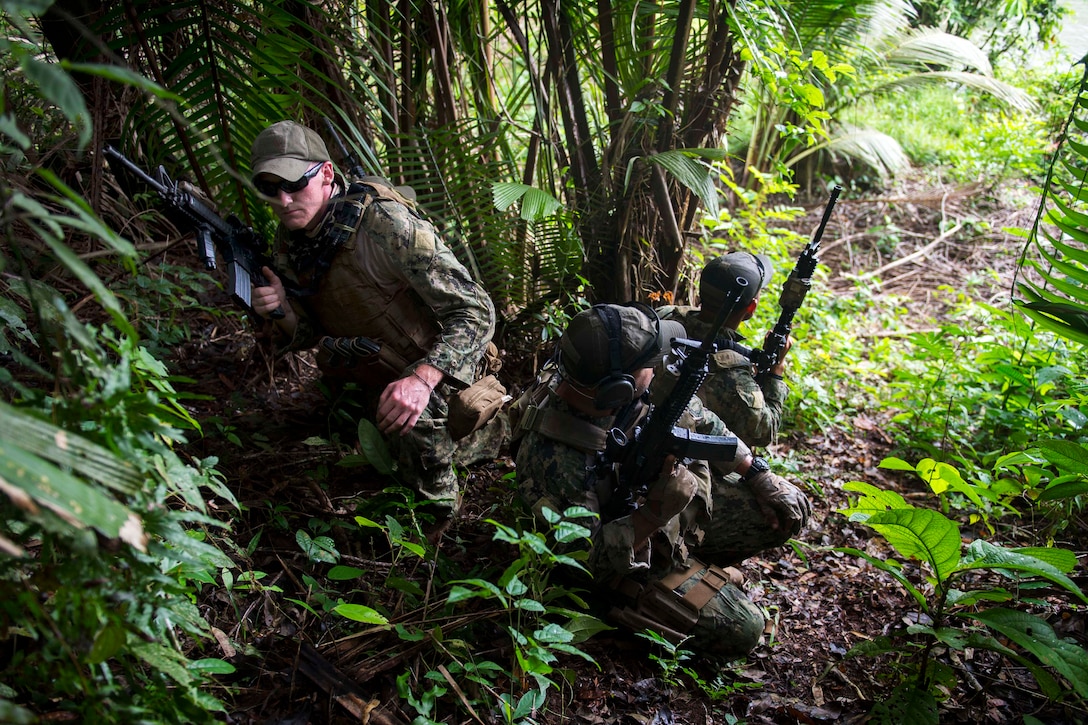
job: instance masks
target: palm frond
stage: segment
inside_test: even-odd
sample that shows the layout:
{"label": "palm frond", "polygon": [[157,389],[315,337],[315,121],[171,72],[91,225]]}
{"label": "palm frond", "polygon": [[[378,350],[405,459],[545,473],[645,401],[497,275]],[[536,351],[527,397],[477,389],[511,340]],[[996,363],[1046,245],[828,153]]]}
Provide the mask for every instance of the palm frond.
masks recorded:
{"label": "palm frond", "polygon": [[1050,167],[1034,225],[1016,271],[1021,280],[1014,286],[1023,298],[1016,301],[1024,313],[1043,327],[1069,339],[1088,344],[1088,66],[1086,64],[1079,88]]}
{"label": "palm frond", "polygon": [[862,163],[876,171],[882,176],[890,176],[910,168],[911,163],[898,141],[890,136],[874,129],[854,127],[850,125],[843,124],[835,127],[830,139],[825,142],[812,146],[793,156],[786,162],[790,166],[794,166],[809,156],[827,150],[839,154]]}
{"label": "palm frond", "polygon": [[886,90],[894,88],[906,89],[934,85],[952,85],[968,87],[987,94],[1003,104],[1013,109],[1025,112],[1035,110],[1038,106],[1025,91],[992,77],[974,73],[959,71],[933,71],[907,75],[884,84],[879,90]]}
{"label": "palm frond", "polygon": [[932,28],[908,30],[898,37],[898,42],[885,54],[889,62],[900,66],[927,67],[934,65],[951,69],[968,69],[987,76],[992,76],[992,68],[986,53],[970,40]]}

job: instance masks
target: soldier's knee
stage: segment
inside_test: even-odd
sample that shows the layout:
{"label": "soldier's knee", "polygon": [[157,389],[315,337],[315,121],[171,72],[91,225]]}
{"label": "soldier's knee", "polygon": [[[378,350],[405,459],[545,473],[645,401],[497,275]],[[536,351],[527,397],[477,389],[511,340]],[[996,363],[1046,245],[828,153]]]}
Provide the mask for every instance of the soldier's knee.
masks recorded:
{"label": "soldier's knee", "polygon": [[610,618],[618,623],[635,631],[651,629],[675,644],[682,643],[701,654],[732,658],[742,656],[758,645],[764,629],[765,620],[761,610],[747,598],[722,569],[692,560],[690,568],[671,573],[662,580],[643,585],[625,579],[617,588],[629,603],[611,609]]}

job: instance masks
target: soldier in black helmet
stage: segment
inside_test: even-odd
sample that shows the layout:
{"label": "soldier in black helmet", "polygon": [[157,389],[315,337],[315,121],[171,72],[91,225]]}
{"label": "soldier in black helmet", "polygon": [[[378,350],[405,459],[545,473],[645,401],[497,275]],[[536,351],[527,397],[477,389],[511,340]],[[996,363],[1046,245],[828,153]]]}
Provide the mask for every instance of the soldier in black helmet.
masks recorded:
{"label": "soldier in black helmet", "polygon": [[[743,594],[739,572],[726,567],[767,548],[781,545],[805,526],[811,511],[807,499],[793,485],[770,472],[765,460],[754,458],[742,441],[734,460],[713,464],[722,473],[739,473],[735,486],[712,493],[710,468],[705,461],[669,462],[634,510],[610,520],[586,517],[578,520],[592,532],[587,566],[611,620],[634,630],[653,629],[676,643],[690,637],[689,646],[703,653],[728,657],[742,656],[756,646],[765,627],[762,611]],[[517,483],[522,500],[545,522],[544,508],[559,512],[578,505],[600,514],[607,511],[616,486],[614,471],[593,465],[620,410],[625,420],[636,419],[655,374],[666,375],[662,363],[675,337],[688,337],[679,323],[662,321],[645,305],[598,305],[575,316],[561,337],[555,362],[557,370],[542,398],[527,406],[518,418]],[[722,422],[694,399],[680,424],[705,435],[729,435]]]}

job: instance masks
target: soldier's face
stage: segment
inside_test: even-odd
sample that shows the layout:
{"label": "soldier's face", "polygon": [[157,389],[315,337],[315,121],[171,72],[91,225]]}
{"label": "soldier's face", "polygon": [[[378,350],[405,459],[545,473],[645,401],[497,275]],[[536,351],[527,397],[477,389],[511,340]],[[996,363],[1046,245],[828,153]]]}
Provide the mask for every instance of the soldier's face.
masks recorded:
{"label": "soldier's face", "polygon": [[[273,183],[286,181],[296,183],[281,184],[274,195],[266,197],[271,201],[275,213],[284,227],[292,231],[309,228],[320,220],[331,194],[334,175],[331,163],[325,162],[311,175],[307,172],[308,179],[284,180],[270,174],[265,174],[258,178]],[[293,191],[286,191],[283,186],[292,187],[303,181],[307,182],[300,188]]]}

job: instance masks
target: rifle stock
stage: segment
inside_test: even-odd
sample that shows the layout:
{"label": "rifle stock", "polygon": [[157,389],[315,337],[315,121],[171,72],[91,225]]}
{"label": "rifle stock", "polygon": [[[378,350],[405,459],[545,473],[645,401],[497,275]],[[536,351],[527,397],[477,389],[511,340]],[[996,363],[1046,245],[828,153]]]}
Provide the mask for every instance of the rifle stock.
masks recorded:
{"label": "rifle stock", "polygon": [[786,346],[792,327],[794,317],[802,305],[812,282],[812,277],[819,261],[818,254],[823,234],[841,190],[841,186],[836,185],[833,189],[828,203],[823,213],[821,221],[813,237],[802,250],[795,265],[783,287],[779,300],[781,311],[778,321],[768,335],[763,349],[750,349],[730,341],[720,342],[722,347],[728,347],[748,357],[755,367],[757,375],[765,374],[777,364]]}
{"label": "rifle stock", "polygon": [[[121,168],[156,193],[164,205],[167,216],[184,231],[191,231],[197,239],[198,252],[207,270],[216,270],[216,249],[226,265],[228,291],[234,301],[253,315],[257,315],[252,307],[252,286],[269,286],[261,271],[262,266],[270,266],[270,261],[257,249],[264,244],[252,228],[245,226],[234,214],[224,219],[209,205],[171,179],[164,167],[158,166],[153,177],[110,145],[106,145],[102,151],[111,165],[120,164]],[[271,313],[272,318],[281,319],[286,315],[281,306]]]}

